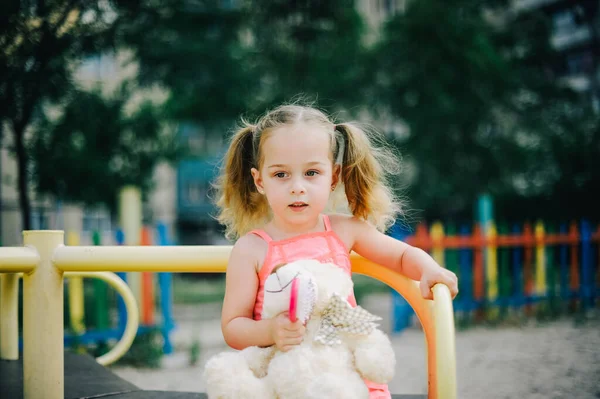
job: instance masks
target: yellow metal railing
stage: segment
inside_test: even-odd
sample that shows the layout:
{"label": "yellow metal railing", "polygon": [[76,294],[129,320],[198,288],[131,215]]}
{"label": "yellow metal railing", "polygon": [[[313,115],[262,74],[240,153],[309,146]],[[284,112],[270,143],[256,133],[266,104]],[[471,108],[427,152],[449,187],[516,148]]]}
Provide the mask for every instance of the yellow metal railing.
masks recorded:
{"label": "yellow metal railing", "polygon": [[64,276],[69,278],[73,277],[101,279],[114,288],[121,296],[124,302],[127,316],[127,322],[122,337],[110,351],[95,359],[98,363],[105,366],[113,363],[125,355],[131,346],[136,336],[139,325],[139,313],[136,301],[132,292],[128,286],[122,279],[112,272],[65,272]]}
{"label": "yellow metal railing", "polygon": [[[0,359],[18,359],[18,332],[16,302],[18,272],[23,274],[23,351],[24,399],[42,398],[59,399],[64,398],[63,280],[65,273],[88,277],[90,272],[225,272],[231,246],[64,246],[64,233],[60,231],[24,231],[24,248],[0,248],[0,274],[2,281],[0,303]],[[429,398],[456,399],[456,369],[455,336],[452,302],[448,288],[440,284],[434,287],[434,301],[426,301],[422,297],[417,283],[401,275],[358,256],[352,255],[353,272],[376,278],[398,291],[413,307],[424,329],[427,346]],[[122,351],[127,345],[126,341],[117,352]],[[130,317],[138,312],[127,312]],[[114,359],[103,359],[109,362]]]}
{"label": "yellow metal railing", "polygon": [[[110,365],[125,355],[131,346],[136,336],[139,325],[139,314],[134,295],[126,283],[114,273],[110,272],[64,272],[64,278],[93,278],[103,280],[115,290],[122,298],[125,305],[127,320],[122,336],[115,346],[108,352],[96,358],[97,362],[104,366]],[[0,279],[3,283],[0,288],[0,321],[4,324],[0,324],[0,359],[11,360],[18,360],[18,315],[16,315],[18,294],[15,276],[21,278],[22,274],[0,274]]]}

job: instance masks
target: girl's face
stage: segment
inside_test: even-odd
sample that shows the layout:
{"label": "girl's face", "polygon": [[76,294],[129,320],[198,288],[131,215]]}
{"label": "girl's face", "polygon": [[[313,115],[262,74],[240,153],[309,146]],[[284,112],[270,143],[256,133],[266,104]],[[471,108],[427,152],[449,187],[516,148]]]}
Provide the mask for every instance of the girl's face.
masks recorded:
{"label": "girl's face", "polygon": [[303,124],[298,124],[291,126],[286,126],[273,130],[264,140],[261,147],[262,161],[259,170],[252,168],[252,174],[257,190],[265,195],[272,210],[275,222],[300,230],[313,227],[316,221],[327,205],[332,188],[338,183],[339,167],[333,167],[330,136],[319,126]]}

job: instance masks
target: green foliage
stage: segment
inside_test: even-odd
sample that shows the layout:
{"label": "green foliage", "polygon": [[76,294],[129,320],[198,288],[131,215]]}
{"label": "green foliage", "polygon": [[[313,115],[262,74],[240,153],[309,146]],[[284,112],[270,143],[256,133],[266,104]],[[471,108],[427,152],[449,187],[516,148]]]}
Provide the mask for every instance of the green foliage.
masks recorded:
{"label": "green foliage", "polygon": [[320,105],[338,110],[343,105],[351,107],[361,103],[360,87],[366,84],[364,64],[360,61],[364,50],[361,44],[362,22],[351,0],[294,2],[257,0],[246,4],[239,3],[234,7],[226,7],[215,1],[206,1],[194,5],[184,0],[170,0],[165,2],[143,2],[123,12],[129,23],[121,28],[119,35],[124,44],[133,49],[140,64],[139,81],[143,84],[161,83],[172,91],[166,110],[172,118],[199,123],[206,128],[207,134],[222,135],[229,126],[242,115],[261,113],[270,106],[302,97],[309,100],[318,100]]}
{"label": "green foliage", "polygon": [[[377,85],[383,101],[378,97],[375,103],[383,103],[393,115],[406,123],[409,132],[399,137],[397,144],[405,154],[415,173],[410,176],[410,196],[414,207],[424,210],[427,218],[472,218],[472,207],[477,197],[485,191],[498,199],[498,214],[508,214],[514,217],[542,217],[562,212],[575,201],[588,216],[600,215],[591,203],[590,188],[600,181],[590,162],[600,155],[600,148],[591,144],[599,141],[600,120],[573,90],[560,86],[553,71],[559,56],[549,42],[550,27],[549,18],[538,11],[509,14],[503,4],[470,0],[437,1],[421,0],[410,2],[405,12],[394,17],[385,28],[383,38],[373,53],[378,74]],[[492,14],[496,20],[494,24],[486,17]]]}
{"label": "green foliage", "polygon": [[[0,127],[13,135],[10,149],[16,157],[18,166],[18,187],[23,229],[30,229],[29,183],[33,167],[37,185],[44,193],[66,196],[75,200],[113,202],[107,197],[115,191],[101,192],[111,177],[118,176],[120,180],[144,181],[146,176],[132,176],[132,169],[151,170],[152,162],[148,162],[147,157],[130,151],[131,144],[119,139],[120,134],[131,135],[131,125],[140,123],[134,132],[139,135],[144,127],[156,130],[153,112],[146,106],[134,117],[126,120],[130,126],[118,125],[124,120],[117,115],[122,103],[111,101],[102,107],[100,97],[82,93],[75,83],[73,72],[85,58],[115,48],[118,38],[115,34],[127,15],[121,11],[130,8],[134,2],[113,0],[99,2],[55,0],[43,2],[9,2],[3,5],[0,14],[0,114]],[[106,168],[109,158],[103,158],[104,164],[99,163],[101,158],[118,153],[121,149],[109,150],[105,147],[115,144],[123,146],[123,166],[114,167],[126,175],[122,177],[116,170],[103,175],[98,171]],[[56,129],[43,119],[47,108],[60,107],[66,103],[68,116],[59,122],[63,129],[78,129],[78,131]],[[51,132],[44,132],[44,138],[33,137],[34,143],[29,143],[25,133],[38,123]],[[84,123],[86,109],[77,109],[79,100],[94,107],[87,115],[95,122],[102,121],[95,127]],[[86,143],[86,138],[105,152],[89,159],[92,147],[78,148]],[[60,172],[68,171],[61,182],[51,176],[56,174],[50,166],[56,164]],[[100,128],[103,124],[116,138],[103,134],[100,142]],[[72,163],[84,159],[87,163]],[[100,115],[113,118],[103,120]],[[140,146],[147,144],[150,140],[145,140]],[[67,137],[50,137],[54,134]],[[55,143],[59,148],[48,147]],[[101,114],[91,115],[92,110]],[[74,138],[74,144],[68,141]],[[31,148],[37,148],[30,154]]]}
{"label": "green foliage", "polygon": [[223,299],[225,291],[225,278],[203,279],[196,277],[184,277],[180,275],[175,275],[173,281],[173,302],[176,304],[196,304],[214,302],[221,302]]}
{"label": "green foliage", "polygon": [[380,89],[393,114],[407,123],[409,130],[408,136],[401,143],[402,149],[416,165],[416,174],[411,182],[414,189],[410,196],[418,208],[425,210],[428,217],[437,217],[441,211],[465,216],[479,191],[490,186],[499,179],[501,171],[490,141],[494,105],[506,101],[514,84],[510,66],[494,45],[492,29],[483,20],[480,10],[473,1],[457,1],[443,2],[426,0],[410,2],[405,13],[397,15],[385,26],[384,37],[376,51],[380,76]]}
{"label": "green foliage", "polygon": [[205,127],[222,129],[216,134],[221,135],[224,126],[251,107],[259,92],[260,83],[252,62],[251,51],[243,39],[245,22],[245,16],[239,8],[222,7],[220,1],[208,1],[192,2],[185,0],[141,1],[121,10],[123,17],[129,22],[119,28],[120,43],[131,49],[140,65],[138,79],[142,85],[150,85],[158,82],[168,88],[171,94],[165,109],[169,116],[178,120],[199,122]]}
{"label": "green foliage", "polygon": [[138,335],[135,339],[131,347],[125,355],[114,364],[119,365],[125,365],[140,368],[152,368],[156,369],[161,367],[161,360],[164,355],[162,333],[157,329],[152,329],[150,330]]}
{"label": "green foliage", "polygon": [[38,192],[42,194],[52,194],[62,199],[90,204],[105,204],[114,209],[119,188],[131,184],[141,187],[144,192],[149,190],[154,165],[162,160],[173,161],[178,155],[174,130],[166,129],[160,122],[163,118],[159,110],[148,101],[141,104],[133,114],[128,114],[125,109],[130,96],[125,88],[111,98],[105,98],[99,92],[76,90],[69,97],[59,117],[53,120],[43,117],[38,125],[28,151],[35,160],[33,174]]}
{"label": "green foliage", "polygon": [[390,287],[386,284],[367,276],[361,275],[353,275],[354,291],[355,298],[358,304],[362,303],[363,299],[368,296],[372,294],[381,293],[390,293]]}
{"label": "green foliage", "polygon": [[[560,82],[554,71],[562,64],[564,56],[555,51],[550,42],[550,19],[540,11],[535,10],[527,13],[521,13],[508,21],[506,28],[497,35],[498,46],[512,63],[514,78],[519,84],[505,109],[506,120],[498,123],[506,136],[510,138],[510,149],[498,155],[503,157],[501,166],[505,168],[505,187],[497,192],[497,208],[499,212],[516,219],[531,218],[557,219],[568,210],[568,217],[575,218],[583,217],[600,219],[600,210],[593,203],[591,194],[600,181],[600,171],[592,165],[600,155],[600,115],[592,109],[589,99]],[[593,18],[597,14],[597,10],[588,9],[584,17]],[[592,72],[589,77],[592,88],[599,83]]]}
{"label": "green foliage", "polygon": [[346,110],[363,104],[363,96],[368,82],[364,59],[366,51],[362,43],[364,30],[363,22],[356,9],[354,0],[346,0],[291,2],[283,0],[255,0],[248,12],[250,30],[253,40],[254,57],[261,72],[263,85],[261,92],[266,100],[266,104],[257,104],[270,106],[291,100],[301,94],[309,100],[318,100],[319,105],[333,111]]}
{"label": "green foliage", "polygon": [[201,349],[200,343],[198,339],[195,339],[190,346],[189,351],[190,349],[190,357],[189,361],[191,366],[195,366],[198,362],[200,357]]}

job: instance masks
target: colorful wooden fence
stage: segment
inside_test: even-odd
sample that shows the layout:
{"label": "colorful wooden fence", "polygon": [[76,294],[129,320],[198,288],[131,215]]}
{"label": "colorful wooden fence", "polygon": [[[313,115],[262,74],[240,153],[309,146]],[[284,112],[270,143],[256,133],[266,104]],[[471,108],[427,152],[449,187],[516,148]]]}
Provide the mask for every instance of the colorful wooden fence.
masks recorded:
{"label": "colorful wooden fence", "polygon": [[[501,223],[497,226],[492,222],[483,228],[476,224],[473,228],[469,226],[443,225],[439,222],[433,223],[429,228],[424,224],[417,225],[413,235],[403,235],[398,230],[391,232],[394,236],[429,252],[438,263],[456,273],[459,278],[459,293],[454,303],[454,308],[457,313],[482,317],[482,310],[487,310],[487,316],[497,317],[499,311],[510,309],[523,310],[526,315],[530,315],[539,301],[549,302],[552,307],[570,310],[591,308],[600,294],[600,224],[594,229],[589,221],[584,221],[567,224],[545,224],[540,221],[534,224],[512,225]],[[393,330],[398,332],[410,323],[411,313],[406,307],[403,300],[394,292]]]}

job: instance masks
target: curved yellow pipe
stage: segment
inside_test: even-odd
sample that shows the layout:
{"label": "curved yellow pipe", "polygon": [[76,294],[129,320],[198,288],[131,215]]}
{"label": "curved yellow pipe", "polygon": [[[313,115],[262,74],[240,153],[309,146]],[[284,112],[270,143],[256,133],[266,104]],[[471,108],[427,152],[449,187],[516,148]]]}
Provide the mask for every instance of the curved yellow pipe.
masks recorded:
{"label": "curved yellow pipe", "polygon": [[448,287],[442,284],[436,284],[433,288],[433,294],[434,298],[433,311],[436,355],[437,393],[439,399],[455,399],[457,396],[456,361],[455,337],[454,314],[452,304],[452,299]]}
{"label": "curved yellow pipe", "polygon": [[124,355],[128,351],[136,336],[139,324],[139,314],[137,305],[133,294],[125,282],[115,274],[111,272],[65,272],[63,276],[68,277],[96,278],[106,282],[110,285],[120,294],[123,299],[127,313],[127,323],[123,334],[121,338],[118,342],[110,351],[96,359],[98,363],[104,366],[112,364]]}
{"label": "curved yellow pipe", "polygon": [[452,301],[448,287],[439,283],[433,288],[434,300],[425,300],[420,292],[419,283],[400,274],[357,255],[352,254],[352,272],[374,278],[388,285],[404,297],[414,310],[423,327],[427,345],[428,373],[428,399],[455,399],[457,395],[456,388],[456,374],[455,333],[453,314]]}

